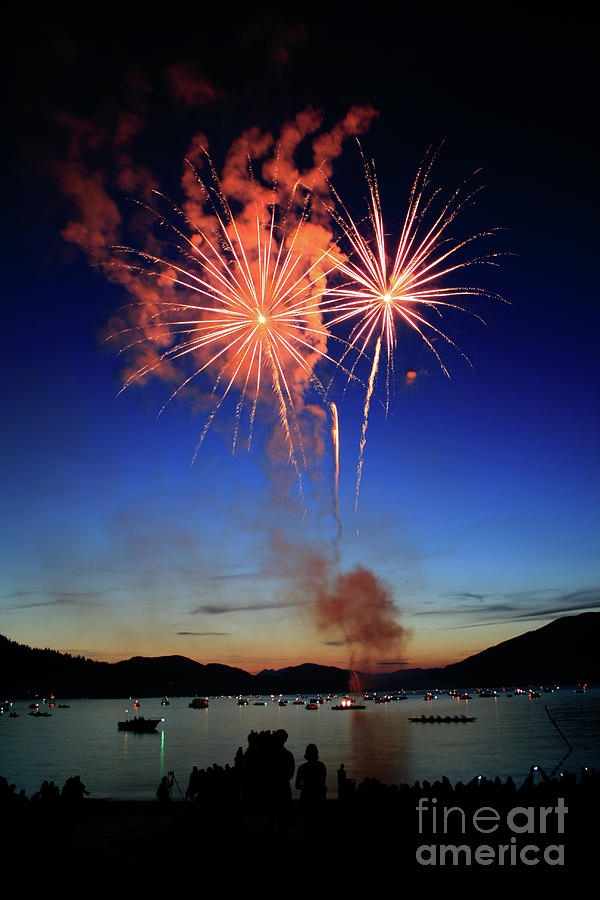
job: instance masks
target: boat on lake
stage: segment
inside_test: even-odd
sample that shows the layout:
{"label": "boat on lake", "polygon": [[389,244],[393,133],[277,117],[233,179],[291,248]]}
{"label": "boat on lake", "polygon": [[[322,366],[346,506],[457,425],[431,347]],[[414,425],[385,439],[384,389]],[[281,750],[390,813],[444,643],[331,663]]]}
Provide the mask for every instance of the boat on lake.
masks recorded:
{"label": "boat on lake", "polygon": [[131,731],[137,733],[151,733],[155,732],[160,719],[147,719],[143,717],[135,717],[132,719],[118,722],[118,730],[123,731]]}
{"label": "boat on lake", "polygon": [[366,709],[365,705],[358,704],[353,701],[350,697],[344,697],[339,705],[331,706],[332,710],[362,710]]}
{"label": "boat on lake", "polygon": [[428,716],[422,715],[419,717],[409,717],[409,721],[429,724],[438,723],[463,723],[475,721],[475,717],[467,717],[463,715],[459,716],[447,716],[443,717],[439,716]]}
{"label": "boat on lake", "polygon": [[209,704],[208,699],[195,697],[188,705],[189,708],[198,709],[204,709],[208,708]]}

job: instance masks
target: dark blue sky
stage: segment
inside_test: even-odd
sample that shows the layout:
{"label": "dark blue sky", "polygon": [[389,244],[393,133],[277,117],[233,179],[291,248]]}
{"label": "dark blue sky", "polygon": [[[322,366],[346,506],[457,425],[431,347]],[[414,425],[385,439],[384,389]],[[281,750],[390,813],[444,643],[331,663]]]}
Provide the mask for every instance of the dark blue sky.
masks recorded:
{"label": "dark blue sky", "polygon": [[[323,111],[323,129],[332,128],[354,104],[371,103],[379,113],[360,141],[376,161],[386,225],[395,232],[401,224],[412,179],[429,145],[445,139],[433,179],[449,191],[478,167],[485,189],[456,225],[467,233],[500,224],[494,246],[514,253],[472,280],[502,294],[511,304],[480,298],[468,303],[486,322],[455,313],[443,325],[474,367],[449,347],[440,350],[452,376],[448,381],[420,340],[408,334],[401,344],[396,388],[387,422],[380,402],[372,408],[358,515],[354,514],[354,484],[364,387],[337,393],[341,426],[341,568],[365,565],[388,583],[412,635],[397,662],[410,665],[447,663],[569,611],[598,608],[599,587],[597,203],[592,65],[585,21],[505,15],[492,32],[475,18],[402,17],[384,23],[323,15],[315,22],[270,17],[233,24],[213,14],[154,23],[101,16],[93,26],[65,20],[23,25],[18,48],[9,59],[9,161],[5,170],[3,230],[4,411],[0,631],[19,641],[111,659],[141,653],[177,653],[256,669],[308,660],[347,665],[347,648],[334,647],[292,603],[286,570],[272,548],[274,530],[335,555],[331,459],[326,453],[306,476],[313,485],[305,517],[280,466],[268,461],[269,422],[259,421],[252,451],[231,456],[231,410],[218,417],[194,465],[189,464],[205,418],[185,396],[154,418],[169,392],[164,382],[135,387],[116,398],[121,364],[100,341],[109,319],[128,298],[123,286],[109,281],[61,231],[78,216],[58,174],[71,149],[75,121],[108,131],[119,110],[138,116],[145,125],[129,148],[135,165],[150,167],[163,190],[176,200],[183,157],[194,133],[205,133],[218,170],[232,141],[252,125],[274,132],[308,105]],[[333,169],[333,182],[358,217],[364,213],[365,186],[357,150],[350,140]],[[125,207],[131,193],[116,186],[117,155],[109,135],[86,159],[86,174],[113,172],[110,195]],[[168,72],[193,72],[206,91],[183,103]],[[402,382],[406,368],[418,373],[409,389]]]}

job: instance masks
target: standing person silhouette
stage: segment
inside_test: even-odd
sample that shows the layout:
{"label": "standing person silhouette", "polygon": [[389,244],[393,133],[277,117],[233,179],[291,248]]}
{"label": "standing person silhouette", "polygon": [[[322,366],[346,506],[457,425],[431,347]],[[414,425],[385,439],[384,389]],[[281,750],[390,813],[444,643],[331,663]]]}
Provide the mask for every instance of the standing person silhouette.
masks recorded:
{"label": "standing person silhouette", "polygon": [[198,768],[194,765],[191,773],[190,774],[189,780],[184,800],[195,800],[199,799],[200,779]]}
{"label": "standing person silhouette", "polygon": [[347,774],[345,768],[344,763],[341,763],[339,768],[337,772],[338,794],[338,800],[342,800],[344,796],[344,790],[347,778]]}
{"label": "standing person silhouette", "polygon": [[265,773],[264,794],[267,818],[267,833],[282,842],[286,841],[292,798],[290,781],[295,771],[295,762],[293,754],[284,746],[289,734],[283,729],[278,729],[271,737]]}
{"label": "standing person silhouette", "polygon": [[318,759],[319,753],[317,746],[311,743],[306,748],[304,756],[306,762],[299,767],[297,774],[295,785],[300,791],[300,804],[302,820],[307,844],[318,844],[324,837],[326,818],[326,766]]}

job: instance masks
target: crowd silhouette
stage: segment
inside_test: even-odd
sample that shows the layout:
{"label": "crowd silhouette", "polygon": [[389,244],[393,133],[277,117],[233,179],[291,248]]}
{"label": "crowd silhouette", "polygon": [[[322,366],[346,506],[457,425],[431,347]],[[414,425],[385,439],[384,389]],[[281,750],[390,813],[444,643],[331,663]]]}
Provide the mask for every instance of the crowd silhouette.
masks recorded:
{"label": "crowd silhouette", "polygon": [[[342,762],[330,773],[338,791],[327,793],[327,770],[315,743],[309,743],[298,761],[286,747],[286,731],[250,731],[246,747],[238,747],[230,763],[191,767],[187,781],[173,772],[161,776],[155,794],[146,802],[91,799],[79,775],[70,776],[63,786],[48,780],[30,797],[0,776],[0,843],[5,859],[25,871],[32,858],[68,858],[68,877],[79,886],[100,866],[113,883],[156,887],[158,875],[178,884],[197,884],[200,870],[207,896],[245,896],[249,885],[264,889],[265,871],[291,897],[362,898],[372,895],[384,870],[427,885],[426,896],[464,896],[464,877],[471,887],[491,898],[490,883],[505,898],[511,889],[516,866],[493,863],[493,868],[471,864],[425,866],[420,862],[444,843],[475,852],[479,844],[504,845],[515,851],[519,879],[528,887],[516,896],[555,888],[562,872],[567,879],[589,867],[595,873],[597,821],[596,800],[600,795],[600,773],[589,767],[578,774],[564,770],[555,775],[533,765],[523,781],[480,775],[454,784],[447,778],[390,785],[370,776],[359,780]],[[514,808],[532,808],[536,816],[557,806],[560,801],[568,811],[564,835],[549,827],[548,833],[514,835],[508,823]],[[546,866],[541,855],[553,844],[564,845],[565,866]],[[499,825],[492,835],[480,833],[474,824],[476,814],[493,815],[498,813]],[[539,844],[538,864],[530,866],[520,862],[519,848]],[[445,809],[450,809],[446,829],[442,831]],[[558,817],[550,811],[548,821],[554,827]],[[432,816],[437,811],[437,830]]]}
{"label": "crowd silhouette", "polygon": [[85,796],[89,794],[79,775],[68,777],[61,791],[54,781],[45,780],[37,791],[29,799],[24,788],[17,795],[15,784],[9,784],[5,777],[0,776],[0,813],[7,814],[21,812],[28,809],[45,811],[73,809],[80,806]]}
{"label": "crowd silhouette", "polygon": [[[292,807],[291,781],[296,770],[295,787],[299,792],[298,816],[307,845],[316,845],[326,837],[328,828],[327,777],[326,767],[319,759],[318,747],[313,743],[307,746],[304,755],[305,762],[296,769],[293,756],[285,747],[286,731],[250,731],[246,751],[240,746],[235,754],[233,766],[215,764],[205,769],[193,766],[185,796],[186,800],[208,804],[217,804],[225,809],[262,816],[267,835],[284,841],[287,835]],[[469,781],[452,784],[446,776],[432,782],[425,780],[413,783],[387,784],[374,777],[365,777],[358,785],[341,762],[337,772],[337,806],[343,815],[383,823],[414,818],[420,797],[436,798],[439,803],[474,810],[486,805],[501,811],[519,805],[553,803],[559,795],[568,801],[593,803],[600,794],[600,773],[587,766],[579,777],[566,770],[557,775],[549,775],[539,766],[532,766],[522,784],[517,785],[512,777],[491,779],[478,774]]]}
{"label": "crowd silhouette", "polygon": [[[493,864],[493,869],[471,865],[423,867],[417,854],[423,845],[434,847],[445,843],[474,850],[481,844],[515,845],[519,879],[529,879],[521,897],[546,885],[554,890],[559,868],[546,866],[541,856],[546,845],[565,844],[563,875],[573,876],[596,859],[596,799],[600,794],[600,773],[588,767],[577,775],[566,770],[555,776],[534,765],[522,783],[510,777],[492,779],[481,775],[454,784],[447,778],[389,785],[372,776],[357,780],[342,762],[331,772],[338,791],[327,793],[327,771],[315,742],[304,747],[303,759],[295,759],[286,746],[286,732],[252,731],[246,747],[238,747],[230,764],[192,767],[187,781],[171,772],[161,776],[155,795],[146,802],[120,802],[89,798],[79,775],[67,779],[63,786],[48,780],[30,797],[0,776],[0,842],[5,858],[24,870],[32,858],[68,858],[68,877],[82,885],[99,863],[116,883],[156,886],[156,873],[178,884],[196,883],[200,873],[208,896],[244,896],[245,887],[264,884],[265,872],[292,897],[369,897],[385,871],[397,872],[428,885],[426,896],[464,896],[463,877],[490,896],[489,883],[507,896],[515,866]],[[556,807],[560,797],[568,810],[565,833],[513,835],[508,826],[508,813],[516,807],[542,809]],[[490,808],[499,814],[500,825],[492,836],[474,831],[474,814]],[[531,868],[519,862],[519,846],[540,845],[539,863]],[[443,809],[451,809],[446,830],[442,833]],[[432,816],[434,808],[438,815],[436,833]],[[423,831],[419,827],[419,805],[422,809]]]}
{"label": "crowd silhouette", "polygon": [[[318,747],[313,742],[306,747],[303,763],[296,769],[294,756],[285,746],[288,736],[283,729],[275,731],[250,731],[247,749],[238,748],[232,765],[214,764],[206,768],[193,767],[184,793],[172,772],[162,778],[156,794],[159,803],[170,808],[175,798],[221,810],[225,818],[254,817],[262,821],[267,838],[282,843],[286,841],[292,815],[292,778],[299,795],[296,820],[301,824],[306,844],[315,846],[326,837],[330,807],[327,802],[326,767],[320,759]],[[447,777],[432,782],[425,780],[413,783],[387,784],[368,776],[357,785],[341,763],[337,772],[337,814],[384,823],[413,818],[421,797],[434,798],[439,805],[454,806],[467,810],[490,806],[500,811],[516,806],[552,804],[559,796],[575,805],[585,803],[591,810],[600,794],[600,773],[587,766],[578,777],[569,771],[548,775],[540,766],[533,766],[520,786],[509,776],[505,780],[477,775],[467,782],[451,783]],[[0,815],[4,820],[28,811],[67,811],[80,808],[89,793],[78,774],[67,779],[62,789],[52,781],[45,781],[30,798],[0,775]],[[180,796],[172,797],[176,784]]]}

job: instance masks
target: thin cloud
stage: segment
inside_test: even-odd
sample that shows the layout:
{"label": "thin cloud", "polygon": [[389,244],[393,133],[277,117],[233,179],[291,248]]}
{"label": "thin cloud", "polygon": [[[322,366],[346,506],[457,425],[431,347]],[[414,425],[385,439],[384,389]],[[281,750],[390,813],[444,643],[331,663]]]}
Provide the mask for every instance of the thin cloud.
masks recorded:
{"label": "thin cloud", "polygon": [[267,610],[275,610],[281,608],[296,606],[298,604],[291,602],[284,602],[276,604],[262,602],[258,602],[253,604],[243,605],[232,604],[216,605],[209,604],[203,605],[191,610],[190,614],[197,614],[202,613],[210,615],[217,615],[241,612]]}
{"label": "thin cloud", "polygon": [[[505,602],[474,606],[463,606],[418,612],[414,615],[466,616],[470,615],[481,616],[483,612],[494,617],[485,621],[478,621],[449,626],[444,630],[450,630],[489,626],[511,622],[532,621],[541,620],[600,608],[600,588],[591,588],[562,593],[557,589],[544,589],[506,595]],[[556,594],[551,604],[549,601],[548,594]]]}
{"label": "thin cloud", "polygon": [[385,667],[392,666],[405,667],[411,664],[411,660],[381,660],[375,662],[375,665]]}
{"label": "thin cloud", "polygon": [[488,605],[483,608],[464,605],[427,610],[419,610],[414,613],[415,616],[439,616],[466,615],[471,613],[475,613],[480,615],[482,611],[489,612],[506,612],[510,613],[514,611],[514,606],[510,604],[502,604],[498,603]]}
{"label": "thin cloud", "polygon": [[97,597],[113,591],[124,590],[120,588],[113,587],[100,590],[88,591],[53,591],[41,590],[17,591],[5,594],[0,597],[1,600],[32,596],[43,596],[65,598],[74,598]]}
{"label": "thin cloud", "polygon": [[40,607],[63,605],[101,606],[101,598],[108,593],[123,589],[119,588],[111,588],[99,591],[64,592],[60,591],[47,592],[43,591],[19,591],[5,595],[1,599],[17,599],[23,597],[45,596],[52,599],[42,599],[38,601],[25,603],[15,603],[11,605],[1,605],[0,611],[5,612]]}
{"label": "thin cloud", "polygon": [[266,570],[254,571],[249,572],[229,573],[206,575],[202,575],[196,580],[201,581],[207,581],[211,582],[220,581],[251,580],[262,580],[270,578],[276,578],[281,577],[274,571]]}
{"label": "thin cloud", "polygon": [[176,635],[181,636],[224,636],[232,634],[232,632],[200,632],[184,631],[175,632]]}

